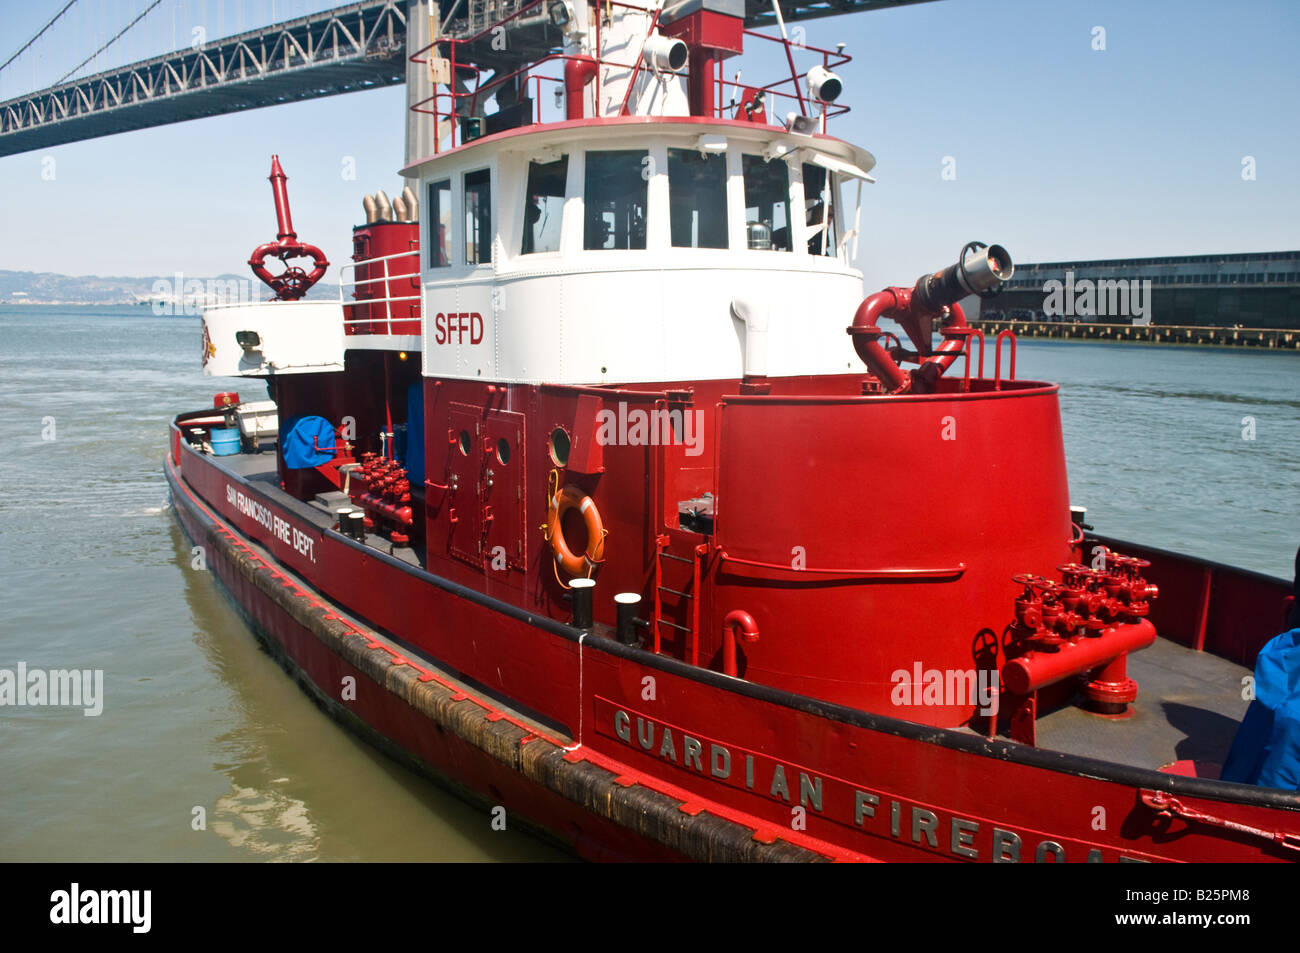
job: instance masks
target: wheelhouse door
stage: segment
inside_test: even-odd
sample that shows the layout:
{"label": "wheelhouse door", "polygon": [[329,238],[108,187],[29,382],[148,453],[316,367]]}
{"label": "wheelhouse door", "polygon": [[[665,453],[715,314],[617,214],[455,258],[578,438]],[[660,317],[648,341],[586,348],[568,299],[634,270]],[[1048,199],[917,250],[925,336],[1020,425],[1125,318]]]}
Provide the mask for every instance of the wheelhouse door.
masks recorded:
{"label": "wheelhouse door", "polygon": [[449,460],[449,500],[454,520],[450,528],[449,549],[452,555],[479,566],[482,553],[482,515],[481,482],[483,473],[482,434],[483,409],[469,405],[452,403],[449,408]]}
{"label": "wheelhouse door", "polygon": [[481,445],[483,464],[481,496],[483,507],[484,556],[490,569],[525,568],[526,549],[525,538],[524,415],[515,412],[491,410],[484,421]]}

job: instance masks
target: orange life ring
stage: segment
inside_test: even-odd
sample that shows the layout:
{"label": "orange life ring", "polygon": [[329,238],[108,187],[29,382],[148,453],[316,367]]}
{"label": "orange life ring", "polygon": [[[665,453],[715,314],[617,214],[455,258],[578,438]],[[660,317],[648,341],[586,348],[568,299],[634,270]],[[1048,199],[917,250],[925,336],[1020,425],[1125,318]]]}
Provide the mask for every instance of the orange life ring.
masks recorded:
{"label": "orange life ring", "polygon": [[[551,544],[557,565],[565,570],[571,577],[590,576],[604,560],[604,543],[606,534],[597,507],[592,499],[575,486],[568,485],[551,496],[548,506],[547,536]],[[586,551],[580,555],[573,553],[563,535],[562,522],[565,513],[574,508],[578,509],[583,517],[588,538]]]}

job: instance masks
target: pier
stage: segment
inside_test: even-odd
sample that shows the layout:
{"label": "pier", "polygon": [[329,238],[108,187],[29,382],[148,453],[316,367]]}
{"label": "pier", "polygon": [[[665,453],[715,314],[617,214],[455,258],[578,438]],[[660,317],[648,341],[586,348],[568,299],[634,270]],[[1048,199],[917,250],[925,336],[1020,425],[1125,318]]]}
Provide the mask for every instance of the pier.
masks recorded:
{"label": "pier", "polygon": [[1033,338],[1126,341],[1135,343],[1257,348],[1300,351],[1300,329],[1246,328],[1179,325],[1147,325],[996,319],[976,319],[970,323],[990,338],[1008,328],[1019,338]]}

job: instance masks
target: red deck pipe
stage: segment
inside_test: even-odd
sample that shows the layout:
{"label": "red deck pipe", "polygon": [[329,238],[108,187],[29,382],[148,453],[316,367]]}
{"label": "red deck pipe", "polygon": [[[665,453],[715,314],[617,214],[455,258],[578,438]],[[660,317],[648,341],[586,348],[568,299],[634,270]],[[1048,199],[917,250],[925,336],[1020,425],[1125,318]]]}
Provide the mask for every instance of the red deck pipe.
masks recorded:
{"label": "red deck pipe", "polygon": [[566,61],[564,72],[566,115],[566,120],[582,120],[585,116],[584,89],[596,74],[598,65],[595,59],[589,56],[584,55],[571,58]]}
{"label": "red deck pipe", "polygon": [[410,506],[400,506],[388,503],[370,493],[365,493],[356,501],[372,513],[382,516],[406,526],[413,526],[413,513]]}
{"label": "red deck pipe", "polygon": [[966,339],[963,333],[968,327],[963,311],[959,304],[954,303],[949,306],[951,316],[940,332],[945,338],[934,350],[934,354],[927,359],[926,363],[937,365],[941,373],[946,371],[966,349]]}
{"label": "red deck pipe", "polygon": [[[737,677],[737,638],[751,643],[759,640],[759,630],[752,616],[743,610],[732,610],[725,618],[723,624],[723,673],[733,677]],[[739,636],[736,635],[739,628]]]}
{"label": "red deck pipe", "polygon": [[858,306],[852,325],[848,330],[857,353],[875,376],[880,379],[888,393],[902,393],[911,388],[911,380],[877,341],[885,332],[876,325],[879,318],[888,317],[896,320],[910,308],[911,293],[909,289],[890,287],[869,296]]}
{"label": "red deck pipe", "polygon": [[711,118],[715,118],[716,106],[715,73],[718,60],[713,49],[693,45],[690,49],[690,67],[688,77],[688,93],[691,115]]}
{"label": "red deck pipe", "polygon": [[911,375],[903,371],[877,340],[886,333],[876,323],[882,316],[898,321],[914,342],[927,336],[920,330],[920,320],[925,317],[938,317],[918,312],[913,289],[891,287],[871,295],[862,302],[855,313],[853,324],[847,329],[859,356],[890,394],[907,393],[918,380],[931,386],[965,351],[968,326],[961,307],[955,303],[949,306],[950,315],[941,332],[945,338]]}
{"label": "red deck pipe", "polygon": [[1024,695],[1072,676],[1089,672],[1118,658],[1122,655],[1148,647],[1156,640],[1156,629],[1148,619],[1140,619],[1134,622],[1122,623],[1105,629],[1100,636],[1076,638],[1063,643],[1058,651],[1048,652],[1035,650],[1006,663],[1002,671],[1002,677],[1008,691]]}
{"label": "red deck pipe", "polygon": [[1137,683],[1127,675],[1127,661],[1128,657],[1126,653],[1090,672],[1088,680],[1082,689],[1088,707],[1097,713],[1108,714],[1122,713],[1137,696]]}

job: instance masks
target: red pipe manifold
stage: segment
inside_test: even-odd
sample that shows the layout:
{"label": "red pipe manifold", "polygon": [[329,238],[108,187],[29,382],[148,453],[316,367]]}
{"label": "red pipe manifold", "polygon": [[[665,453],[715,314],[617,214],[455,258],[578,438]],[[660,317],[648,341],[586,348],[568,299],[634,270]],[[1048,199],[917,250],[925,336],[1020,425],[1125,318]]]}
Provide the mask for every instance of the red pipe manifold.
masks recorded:
{"label": "red pipe manifold", "polygon": [[1084,674],[1096,669],[1105,671],[1106,679],[1096,679],[1118,687],[1132,683],[1133,697],[1124,700],[1131,701],[1136,697],[1136,683],[1126,677],[1125,661],[1128,653],[1146,648],[1155,642],[1156,631],[1150,620],[1142,619],[1132,623],[1121,623],[1104,628],[1092,635],[1063,641],[1056,652],[1035,651],[1010,661],[1004,666],[1002,674],[1007,690],[1016,694],[1025,695],[1074,675]]}
{"label": "red pipe manifold", "polygon": [[386,459],[372,453],[366,453],[363,458],[358,480],[363,485],[354,490],[354,502],[365,510],[372,526],[386,520],[396,525],[390,528],[395,542],[406,542],[408,537],[401,531],[413,526],[413,511],[410,505],[411,499],[409,478],[406,470],[394,461]]}
{"label": "red pipe manifold", "polygon": [[1137,695],[1137,683],[1126,675],[1127,654],[1153,645],[1158,633],[1148,618],[1151,600],[1158,596],[1158,589],[1145,580],[1140,572],[1150,564],[1145,560],[1107,552],[1106,568],[1092,569],[1075,563],[1057,567],[1063,578],[1059,583],[1035,575],[1019,574],[1013,579],[1025,588],[1015,602],[1015,621],[1011,628],[1011,652],[1019,652],[1005,663],[1001,673],[1007,691],[1023,696],[1073,676],[1086,676],[1082,691],[1091,708],[1103,714],[1121,715]]}
{"label": "red pipe manifold", "polygon": [[[868,297],[859,305],[848,331],[855,349],[886,394],[933,393],[939,379],[964,351],[970,330],[958,301],[965,296],[991,294],[1015,272],[1010,256],[1001,246],[970,242],[962,250],[957,263],[944,270],[921,277],[913,288],[889,287]],[[887,333],[876,324],[881,317],[898,321],[915,348],[914,352],[900,347],[886,350],[878,340]],[[898,357],[918,362],[920,366],[909,373],[899,368]],[[944,340],[935,348],[930,341],[936,318]]]}

